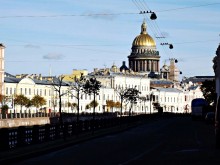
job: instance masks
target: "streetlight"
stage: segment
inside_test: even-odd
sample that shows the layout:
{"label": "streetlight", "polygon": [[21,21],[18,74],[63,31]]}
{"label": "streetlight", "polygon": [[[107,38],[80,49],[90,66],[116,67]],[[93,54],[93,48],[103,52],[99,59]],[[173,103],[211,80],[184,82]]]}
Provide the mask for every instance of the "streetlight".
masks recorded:
{"label": "streetlight", "polygon": [[150,19],[153,20],[157,19],[157,17],[155,13],[156,12],[148,11],[140,11],[139,15],[140,14],[152,13],[151,14]]}

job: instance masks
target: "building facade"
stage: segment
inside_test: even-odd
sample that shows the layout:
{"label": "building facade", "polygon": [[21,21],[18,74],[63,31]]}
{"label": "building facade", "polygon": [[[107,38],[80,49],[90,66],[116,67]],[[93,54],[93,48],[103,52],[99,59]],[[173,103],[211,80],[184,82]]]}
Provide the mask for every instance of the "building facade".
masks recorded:
{"label": "building facade", "polygon": [[4,54],[5,46],[4,45],[0,43],[0,94],[4,94]]}
{"label": "building facade", "polygon": [[[54,88],[54,84],[50,81],[43,80],[33,79],[27,76],[28,77],[19,78],[8,76],[6,76],[5,79],[4,85],[5,87],[4,94],[8,99],[9,113],[28,113],[47,112],[45,113],[54,112],[58,112],[58,100],[59,102],[58,94],[55,90]],[[17,105],[15,105],[13,100],[16,96],[17,95],[21,95],[21,94],[25,96],[29,99],[31,99],[35,96],[38,95],[42,97],[46,100],[46,105],[42,105],[44,106],[38,108],[34,107],[28,107]],[[70,100],[71,98],[66,95],[67,92],[69,88],[70,87],[66,84],[62,86],[61,90],[64,95],[63,94],[62,101],[62,106],[63,112],[68,112],[69,108],[67,104]]]}

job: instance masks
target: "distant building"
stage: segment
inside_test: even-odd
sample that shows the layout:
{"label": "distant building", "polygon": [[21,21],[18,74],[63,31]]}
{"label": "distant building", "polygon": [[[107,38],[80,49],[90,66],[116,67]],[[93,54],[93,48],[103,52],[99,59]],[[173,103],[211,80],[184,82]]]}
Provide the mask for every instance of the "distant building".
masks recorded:
{"label": "distant building", "polygon": [[188,77],[183,77],[182,82],[182,83],[197,84],[201,84],[205,81],[207,80],[211,81],[209,80],[214,80],[215,78],[215,76],[192,76],[194,77],[190,77],[186,78]]}
{"label": "distant building", "polygon": [[144,73],[144,74],[152,72],[157,73],[159,72],[159,59],[160,61],[159,51],[156,50],[156,44],[154,40],[147,32],[147,26],[145,20],[141,26],[141,33],[134,39],[132,44],[131,53],[128,57],[129,63],[129,68],[135,72]]}
{"label": "distant building", "polygon": [[[8,97],[11,102],[9,108],[9,113],[20,113],[22,110],[22,113],[26,112],[27,113],[37,113],[35,112],[43,109],[43,111],[48,113],[49,111],[52,112],[58,112],[58,103],[59,99],[58,97],[58,93],[55,91],[53,86],[57,84],[56,83],[51,81],[39,79],[35,79],[30,76],[30,77],[26,76],[21,78],[18,78],[7,73],[6,72],[4,80],[5,88],[5,89],[3,94]],[[46,101],[46,105],[37,109],[34,107],[26,108],[25,106],[21,107],[20,105],[14,105],[13,99],[14,99],[16,95],[20,95],[20,94],[24,95],[31,100],[34,96],[38,95],[44,97]],[[66,104],[71,101],[71,98],[66,94],[69,89],[69,85],[65,83],[63,83],[61,89],[61,90],[64,95],[62,98],[62,106],[63,112],[70,112],[69,108]]]}
{"label": "distant building", "polygon": [[88,75],[88,71],[86,70],[79,70],[75,69],[71,72],[73,73],[69,75],[61,75],[64,76],[63,82],[64,81],[69,82],[73,82],[74,80],[74,78],[80,78],[81,75],[85,76]]}
{"label": "distant building", "polygon": [[1,42],[0,44],[0,94],[4,94],[4,51],[5,47]]}

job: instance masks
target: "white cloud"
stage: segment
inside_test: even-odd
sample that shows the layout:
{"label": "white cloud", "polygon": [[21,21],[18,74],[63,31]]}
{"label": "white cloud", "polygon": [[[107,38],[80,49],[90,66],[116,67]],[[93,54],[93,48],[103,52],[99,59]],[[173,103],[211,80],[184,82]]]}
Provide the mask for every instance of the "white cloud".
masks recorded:
{"label": "white cloud", "polygon": [[23,46],[26,48],[30,48],[39,49],[40,47],[41,46],[31,44],[27,44]]}
{"label": "white cloud", "polygon": [[64,55],[56,53],[48,53],[48,54],[43,56],[43,59],[54,60],[60,60],[64,58]]}

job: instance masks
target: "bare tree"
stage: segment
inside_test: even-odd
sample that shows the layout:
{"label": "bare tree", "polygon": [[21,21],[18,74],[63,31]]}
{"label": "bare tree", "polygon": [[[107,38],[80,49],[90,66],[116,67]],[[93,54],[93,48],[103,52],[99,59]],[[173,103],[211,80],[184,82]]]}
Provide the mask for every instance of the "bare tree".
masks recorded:
{"label": "bare tree", "polygon": [[121,107],[120,113],[120,117],[122,117],[122,114],[123,102],[125,99],[125,97],[126,89],[118,88],[120,89],[115,89],[115,90],[117,94],[120,98],[120,109]]}
{"label": "bare tree", "polygon": [[147,97],[145,96],[141,96],[143,97],[139,97],[140,102],[144,102],[144,109],[146,115],[146,108],[145,104],[147,101]]}
{"label": "bare tree", "polygon": [[135,88],[130,88],[126,89],[124,96],[126,100],[126,101],[130,103],[129,114],[130,117],[131,115],[131,111],[134,104],[137,104],[137,100],[139,99],[139,94],[141,94],[141,92]]}
{"label": "bare tree", "polygon": [[62,108],[62,96],[63,96],[67,93],[62,93],[62,90],[61,90],[63,86],[67,86],[69,85],[63,82],[64,76],[62,75],[57,78],[54,78],[52,81],[52,85],[54,89],[55,92],[57,92],[59,101],[59,112],[60,116],[59,118],[59,122],[61,125],[61,126],[63,125],[63,121]]}
{"label": "bare tree", "polygon": [[[70,91],[71,95],[77,99],[77,105],[76,103],[77,107],[77,123],[79,122],[79,118],[80,102],[80,94],[82,94],[83,90],[83,85],[85,84],[85,80],[86,81],[84,76],[83,75],[82,73],[80,77],[81,78],[76,78],[75,76],[74,81],[73,83],[72,83],[70,87]],[[72,94],[72,91],[73,89],[76,93],[76,95]]]}

